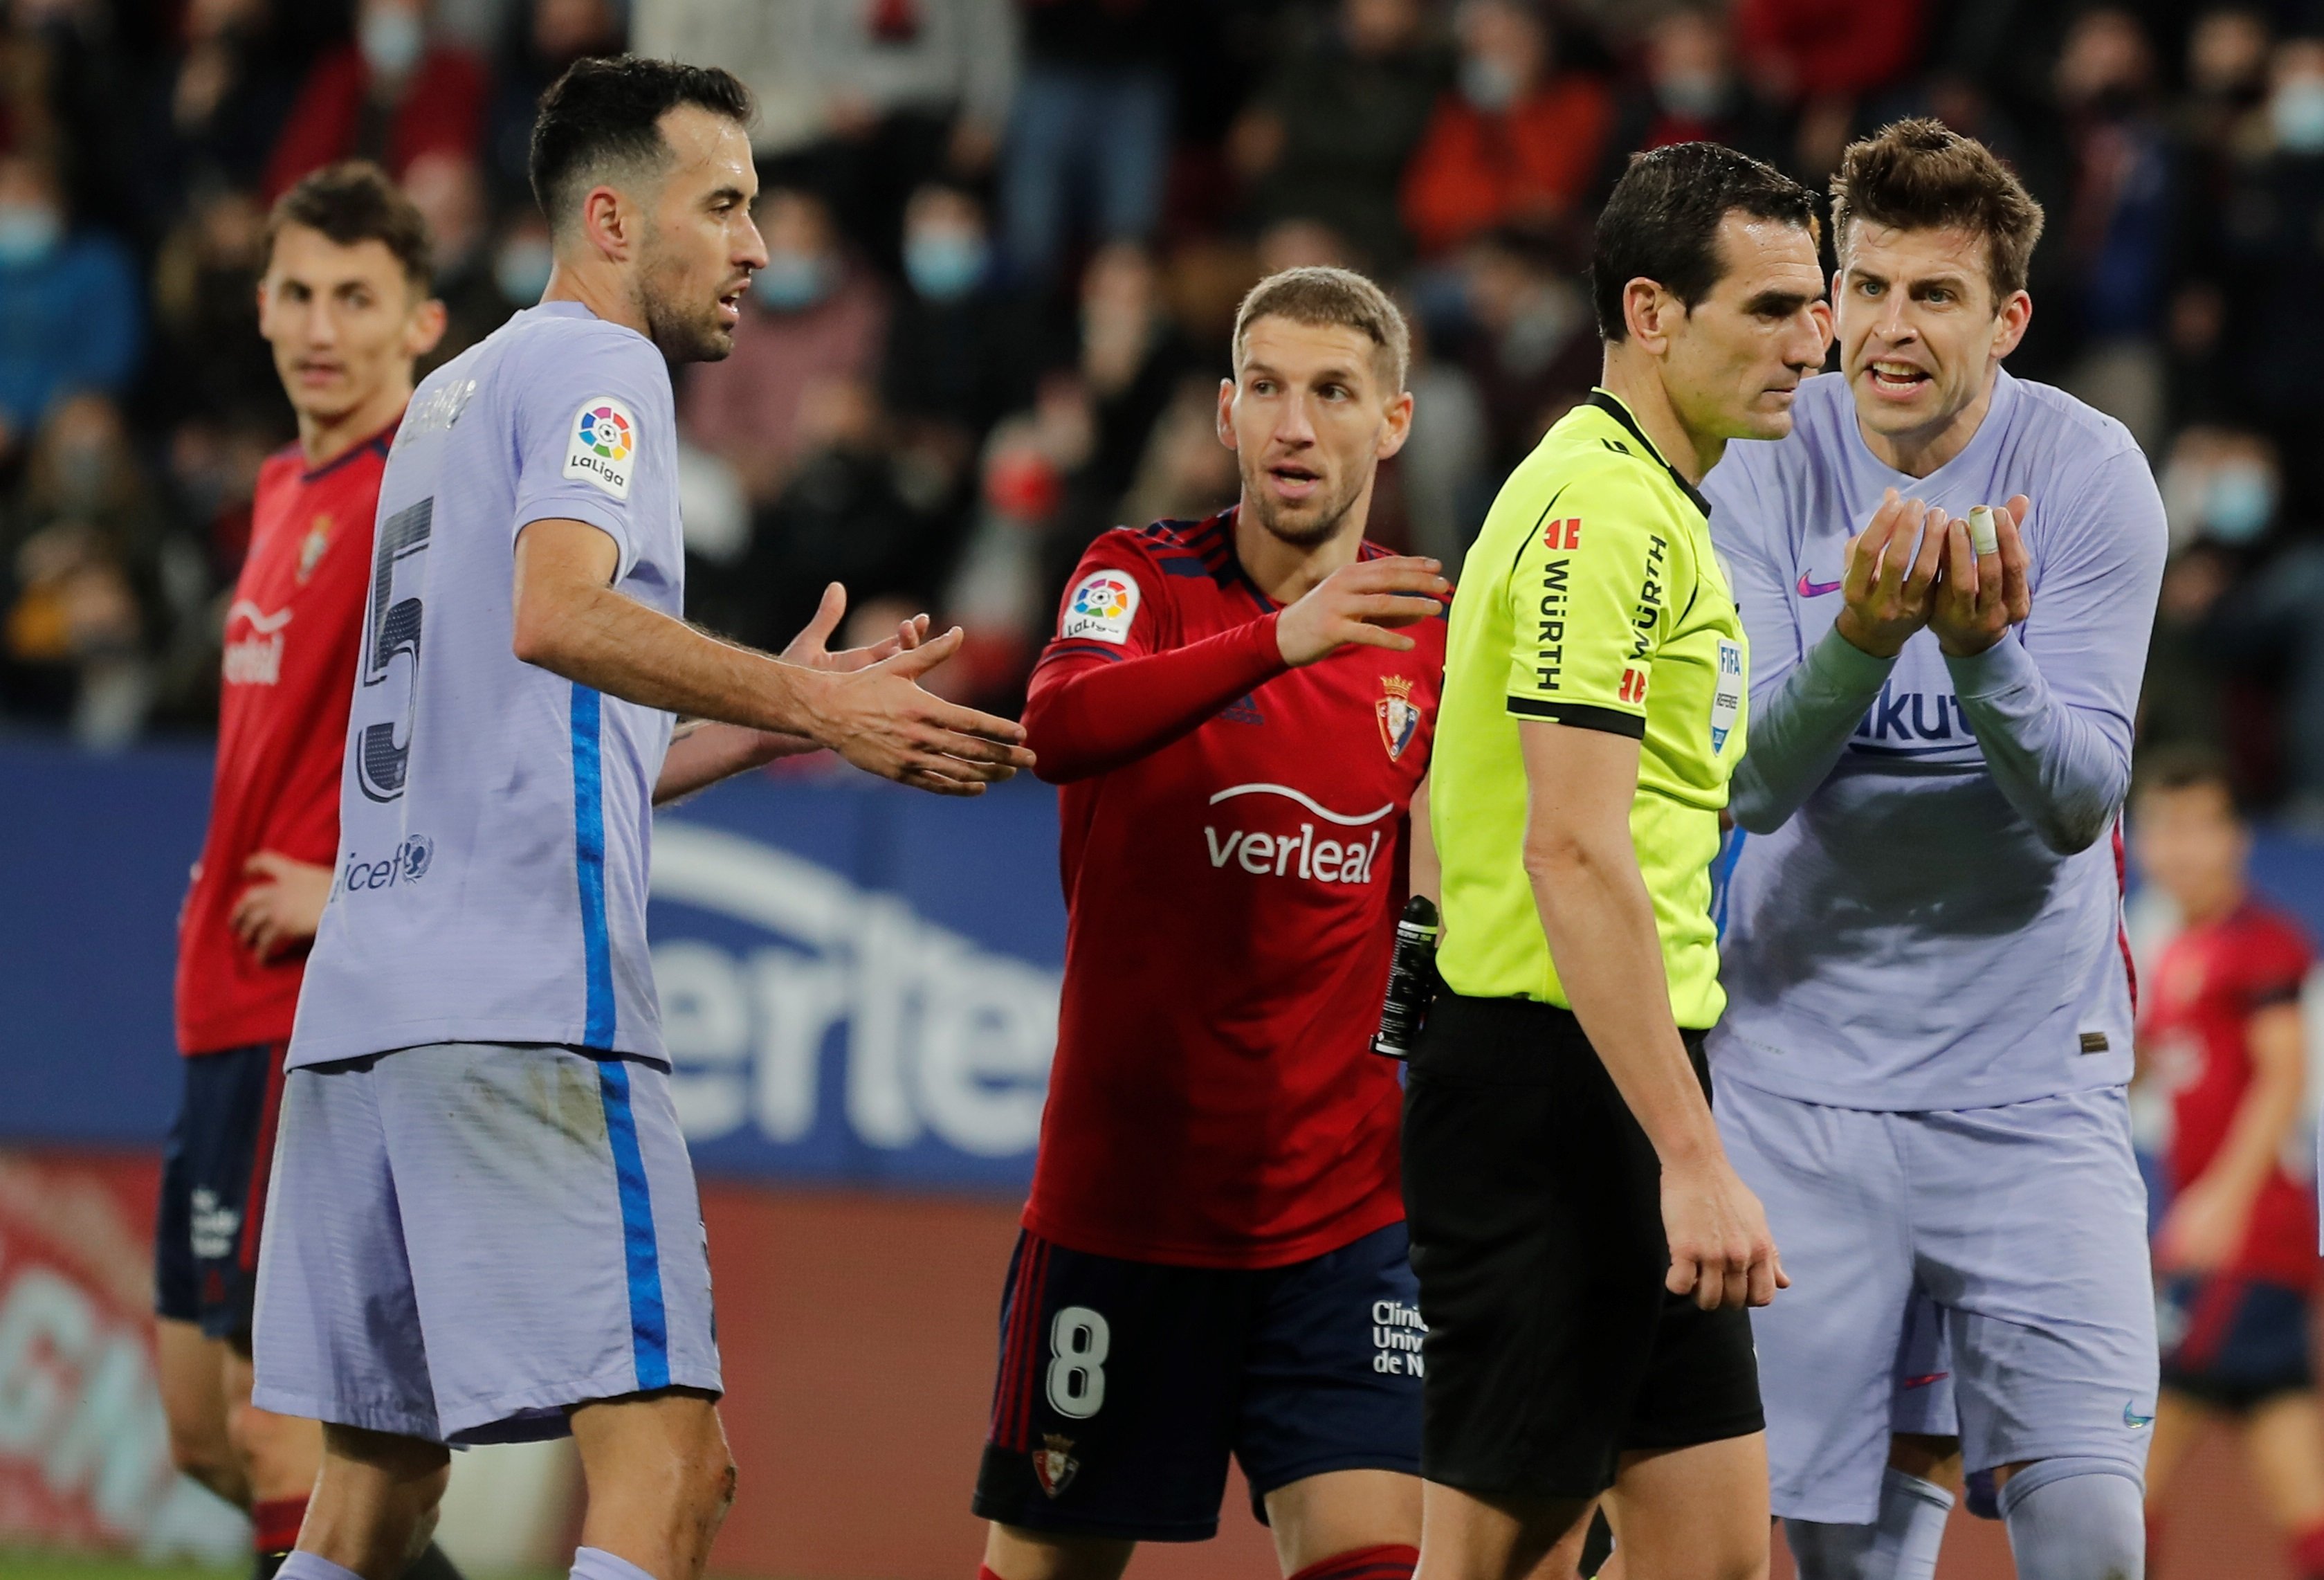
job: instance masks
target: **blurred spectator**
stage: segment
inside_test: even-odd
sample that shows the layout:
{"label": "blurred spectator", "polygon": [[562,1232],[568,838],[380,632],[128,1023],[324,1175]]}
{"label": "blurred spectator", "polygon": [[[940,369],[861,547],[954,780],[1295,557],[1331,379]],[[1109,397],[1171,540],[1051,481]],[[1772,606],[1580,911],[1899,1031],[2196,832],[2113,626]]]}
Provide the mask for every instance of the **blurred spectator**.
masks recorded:
{"label": "blurred spectator", "polygon": [[263,259],[264,216],[248,193],[219,191],[208,195],[165,241],[154,266],[153,294],[159,356],[152,359],[147,376],[149,403],[168,421],[192,416],[212,419],[264,411],[278,420],[287,439],[290,419],[267,346],[258,335],[255,291]]}
{"label": "blurred spectator", "polygon": [[1173,109],[1171,80],[1165,66],[1169,55],[1171,18],[1162,0],[1022,0],[1024,66],[1010,122],[1001,179],[1006,255],[1012,269],[1033,286],[1047,286],[1056,274],[1083,199],[1098,242],[1151,240],[1160,217]]}
{"label": "blurred spectator", "polygon": [[2175,439],[2159,478],[2173,553],[2204,541],[2242,551],[2264,540],[2275,526],[2281,501],[2281,473],[2275,448],[2264,436],[2252,431],[2191,425]]}
{"label": "blurred spectator", "polygon": [[1340,0],[1335,25],[1294,53],[1264,87],[1233,128],[1229,150],[1235,168],[1250,185],[1252,212],[1262,227],[1305,221],[1325,225],[1351,247],[1366,269],[1394,269],[1404,262],[1409,247],[1395,205],[1400,175],[1426,126],[1444,75],[1440,62],[1425,45],[1420,0]]}
{"label": "blurred spectator", "polygon": [[1071,501],[1087,492],[1082,476],[1096,449],[1097,415],[1079,376],[1059,369],[1042,378],[1032,410],[1013,415],[994,429],[983,457],[981,511],[943,592],[942,619],[963,625],[967,640],[947,666],[946,694],[1005,708],[1021,698],[1021,683],[1046,633],[1065,582],[1094,531],[1072,524]]}
{"label": "blurred spectator", "polygon": [[620,52],[623,46],[623,30],[614,0],[524,0],[509,7],[499,33],[485,143],[485,173],[493,197],[500,205],[530,208],[529,158],[530,134],[540,96],[576,60]]}
{"label": "blurred spectator", "polygon": [[299,79],[290,51],[270,14],[268,0],[189,0],[181,19],[183,54],[171,57],[150,96],[134,180],[142,210],[160,230],[181,214],[190,192],[256,186],[295,97]]}
{"label": "blurred spectator", "polygon": [[1697,0],[1688,0],[1657,14],[1644,31],[1637,77],[1617,94],[1609,139],[1593,193],[1600,201],[1627,167],[1631,153],[1686,141],[1715,141],[1779,165],[1784,160],[1780,125],[1765,102],[1746,90],[1734,69],[1726,22],[1719,12]]}
{"label": "blurred spectator", "polygon": [[1010,0],[785,0],[743,5],[730,0],[637,0],[632,46],[641,52],[722,63],[742,78],[760,99],[752,143],[773,180],[820,192],[853,241],[885,266],[898,262],[898,218],[908,192],[935,174],[977,177],[990,168],[1010,112],[1018,66],[1016,19]]}
{"label": "blurred spectator", "polygon": [[1754,88],[1764,99],[1796,112],[1794,172],[1814,184],[1836,169],[1861,98],[1898,80],[1912,65],[1923,34],[1923,0],[1736,0],[1732,17],[1738,48]]}
{"label": "blurred spectator", "polygon": [[513,312],[538,304],[554,268],[553,245],[545,217],[528,204],[511,218],[496,244],[491,266],[493,283],[504,304]]}
{"label": "blurred spectator", "polygon": [[834,381],[871,381],[881,364],[889,311],[881,284],[842,248],[828,210],[817,196],[777,188],[761,195],[759,221],[769,253],[767,266],[755,274],[731,357],[689,368],[679,402],[680,433],[692,443],[724,458],[735,469],[753,504],[770,504],[784,488],[802,445],[798,426],[803,398],[811,386]]}
{"label": "blurred spectator", "polygon": [[0,456],[4,456],[33,430],[58,396],[81,388],[117,393],[134,372],[143,334],[143,318],[135,272],[126,250],[107,236],[69,229],[52,164],[33,156],[0,155]]}
{"label": "blurred spectator", "polygon": [[268,163],[263,195],[270,201],[308,172],[342,158],[363,157],[378,162],[400,180],[411,162],[425,152],[445,152],[473,159],[481,153],[485,84],[479,64],[466,52],[429,42],[426,0],[358,0],[355,40],[324,54],[309,72]]}
{"label": "blurred spectator", "polygon": [[1435,557],[1456,572],[1504,474],[1491,466],[1492,437],[1484,402],[1475,382],[1458,363],[1434,355],[1425,323],[1413,314],[1413,359],[1406,384],[1415,398],[1412,427],[1405,447],[1395,459],[1406,508],[1410,551]]}
{"label": "blurred spectator", "polygon": [[62,719],[85,745],[117,747],[136,735],[151,700],[150,652],[171,623],[166,591],[199,596],[199,570],[168,568],[158,516],[116,407],[104,396],[85,392],[60,402],[44,423],[33,449],[21,517],[10,543],[11,583],[0,642],[6,657],[0,683],[14,711]]}
{"label": "blurred spectator", "polygon": [[400,183],[427,223],[430,241],[435,293],[447,304],[447,324],[439,346],[420,365],[421,376],[475,345],[504,323],[517,307],[502,291],[494,277],[494,257],[486,244],[487,211],[482,173],[474,159],[447,152],[430,152],[413,160]]}
{"label": "blurred spectator", "polygon": [[2071,323],[2077,354],[2062,382],[2076,394],[2124,422],[2150,451],[2162,444],[2163,416],[2163,360],[2159,340],[2176,235],[2173,155],[2167,129],[2154,113],[2152,48],[2135,18],[2121,9],[2102,6],[2081,14],[2070,29],[2056,72],[2057,90],[2070,159],[2071,190],[2062,211],[2052,209],[2050,272],[2069,287],[2052,308]]}
{"label": "blurred spectator", "polygon": [[1456,17],[1460,52],[1457,90],[1442,96],[1403,181],[1402,205],[1406,222],[1425,255],[1442,254],[1499,225],[1546,225],[1564,217],[1588,191],[1611,117],[1606,88],[1593,78],[1559,69],[1552,30],[1529,0],[1463,0]]}
{"label": "blurred spectator", "polygon": [[[2235,180],[2223,204],[2218,245],[2225,319],[2222,351],[2243,409],[2289,446],[2308,442],[2308,407],[2317,359],[2324,355],[2324,41],[2294,38],[2279,44],[2272,56],[2264,144],[2236,167]],[[2311,487],[2301,495],[2311,510],[2316,496]]]}
{"label": "blurred spectator", "polygon": [[1114,505],[1129,485],[1149,433],[1194,360],[1167,310],[1154,263],[1142,248],[1125,243],[1104,247],[1091,260],[1082,284],[1080,374],[1095,418],[1095,437],[1084,482],[1090,504],[1104,518],[1091,532],[1111,525]]}
{"label": "blurred spectator", "polygon": [[899,296],[889,340],[881,387],[893,417],[941,450],[946,474],[957,475],[999,418],[1029,402],[1040,356],[1040,337],[1030,310],[999,281],[990,232],[982,205],[964,188],[928,184],[914,194],[906,208],[902,250],[906,289]]}
{"label": "blurred spectator", "polygon": [[2195,20],[2188,36],[2186,91],[2177,117],[2184,138],[2204,161],[2207,171],[2221,172],[2231,161],[2264,152],[2266,136],[2264,119],[2271,35],[2267,17],[2258,10],[2236,6],[2208,10]]}
{"label": "blurred spectator", "polygon": [[770,650],[779,650],[813,614],[825,585],[843,581],[853,602],[899,596],[924,601],[945,557],[937,520],[915,497],[885,445],[878,398],[868,380],[838,374],[816,380],[802,393],[796,428],[798,458],[779,494],[755,522],[749,548],[725,586],[734,600],[721,625],[743,640]]}
{"label": "blurred spectator", "polygon": [[1118,510],[1119,524],[1139,525],[1160,520],[1202,520],[1235,503],[1240,485],[1235,456],[1218,437],[1218,388],[1208,379],[1194,377],[1182,380],[1153,428],[1130,487]]}
{"label": "blurred spectator", "polygon": [[1489,463],[1498,477],[1528,454],[1556,418],[1586,395],[1599,374],[1601,353],[1591,305],[1580,284],[1581,273],[1571,246],[1518,232],[1502,232],[1480,239],[1465,255],[1463,272],[1469,328],[1458,360],[1478,392],[1486,414]]}

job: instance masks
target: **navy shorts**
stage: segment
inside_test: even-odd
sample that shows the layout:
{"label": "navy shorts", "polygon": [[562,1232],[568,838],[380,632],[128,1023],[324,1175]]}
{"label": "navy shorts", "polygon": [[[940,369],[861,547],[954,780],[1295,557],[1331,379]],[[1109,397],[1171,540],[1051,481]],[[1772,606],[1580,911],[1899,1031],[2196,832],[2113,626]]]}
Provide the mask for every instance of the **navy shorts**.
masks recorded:
{"label": "navy shorts", "polygon": [[198,1325],[209,1337],[247,1340],[252,1326],[260,1229],[282,1092],[284,1043],[254,1045],[181,1058],[185,1085],[165,1150],[155,1241],[157,1315]]}
{"label": "navy shorts", "polygon": [[2175,1276],[2165,1280],[2158,1300],[2158,1326],[2163,1346],[2161,1376],[2163,1386],[2215,1408],[2241,1412],[2281,1393],[2310,1390],[2314,1383],[2309,1348],[2309,1298],[2305,1292],[2270,1281],[2229,1276]]}
{"label": "navy shorts", "polygon": [[1268,1492],[1319,1473],[1367,1467],[1419,1474],[1422,1328],[1405,1226],[1397,1222],[1313,1260],[1268,1270],[1214,1270],[1157,1264],[1074,1252],[1022,1233],[1010,1265],[1002,1310],[999,1381],[973,1508],[981,1517],[1034,1530],[1146,1540],[1197,1541],[1215,1535],[1231,1454],[1240,1463],[1260,1521]]}

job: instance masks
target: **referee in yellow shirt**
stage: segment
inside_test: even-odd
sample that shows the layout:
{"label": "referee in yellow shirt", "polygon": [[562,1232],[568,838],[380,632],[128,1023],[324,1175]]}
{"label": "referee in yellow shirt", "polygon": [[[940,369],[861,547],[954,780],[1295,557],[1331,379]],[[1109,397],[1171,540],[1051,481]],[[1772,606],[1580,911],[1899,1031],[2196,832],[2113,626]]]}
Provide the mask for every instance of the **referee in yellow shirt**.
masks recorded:
{"label": "referee in yellow shirt", "polygon": [[1763,1426],[1746,1305],[1766,1304],[1785,1281],[1760,1205],[1729,1166],[1711,1116],[1702,1036],[1722,1010],[1709,876],[1731,769],[1745,747],[1748,664],[1743,630],[1695,486],[1731,438],[1783,438],[1796,385],[1821,367],[1831,331],[1811,192],[1771,169],[1722,146],[1689,143],[1637,157],[1599,220],[1591,276],[1604,351],[1603,386],[1557,424],[1502,487],[1458,583],[1433,764],[1431,822],[1442,870],[1444,982],[1412,1062],[1405,1117],[1404,1180],[1425,1322],[1425,1532],[1418,1580],[1499,1580],[1525,1574],[1574,1531],[1602,1493],[1630,1575],[1745,1580],[1766,1574],[1770,1534]]}

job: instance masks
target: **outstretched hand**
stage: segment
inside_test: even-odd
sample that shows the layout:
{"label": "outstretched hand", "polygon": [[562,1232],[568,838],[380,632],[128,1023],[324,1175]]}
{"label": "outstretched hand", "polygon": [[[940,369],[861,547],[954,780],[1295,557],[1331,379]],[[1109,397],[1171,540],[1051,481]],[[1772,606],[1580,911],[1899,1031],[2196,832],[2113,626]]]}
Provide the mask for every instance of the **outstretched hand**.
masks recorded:
{"label": "outstretched hand", "polygon": [[2031,614],[2030,559],[2021,531],[2032,509],[2030,498],[2020,494],[1992,512],[1998,546],[1991,554],[1977,555],[1966,521],[1951,521],[1946,530],[1945,564],[1936,587],[1928,623],[1945,654],[1968,657],[1986,651],[1998,642],[2011,626],[2025,622]]}
{"label": "outstretched hand", "polygon": [[875,774],[939,794],[971,796],[1035,764],[1034,754],[1021,744],[1026,735],[1020,724],[951,703],[920,688],[918,679],[956,653],[965,636],[956,626],[938,638],[905,646],[899,632],[898,651],[860,669],[834,673],[833,683],[819,700],[817,738],[855,766]]}
{"label": "outstretched hand", "polygon": [[1414,639],[1393,629],[1439,614],[1452,587],[1441,575],[1441,563],[1432,558],[1393,556],[1344,565],[1279,614],[1276,633],[1278,650],[1285,662],[1295,668],[1313,663],[1348,645],[1365,645],[1406,651],[1416,646]]}

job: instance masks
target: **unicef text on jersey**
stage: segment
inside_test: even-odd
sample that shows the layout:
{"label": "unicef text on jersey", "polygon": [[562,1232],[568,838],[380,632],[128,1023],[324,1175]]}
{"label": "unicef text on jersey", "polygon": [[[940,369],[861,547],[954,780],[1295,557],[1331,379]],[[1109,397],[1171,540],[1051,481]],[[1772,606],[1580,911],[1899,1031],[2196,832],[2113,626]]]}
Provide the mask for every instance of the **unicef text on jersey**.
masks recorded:
{"label": "unicef text on jersey", "polygon": [[[696,1164],[706,1172],[1016,1191],[1028,1184],[1056,1034],[1064,914],[1055,883],[1055,802],[1046,794],[990,796],[973,808],[926,808],[887,788],[743,781],[656,819],[649,930],[674,1096]],[[966,832],[941,814],[965,810],[977,825]]]}

